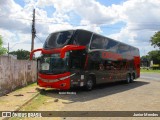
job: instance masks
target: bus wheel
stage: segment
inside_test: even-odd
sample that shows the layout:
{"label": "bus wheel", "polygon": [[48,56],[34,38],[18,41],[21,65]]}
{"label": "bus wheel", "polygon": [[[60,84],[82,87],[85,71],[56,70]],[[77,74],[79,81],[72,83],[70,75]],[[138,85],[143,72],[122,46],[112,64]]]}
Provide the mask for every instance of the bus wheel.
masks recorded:
{"label": "bus wheel", "polygon": [[126,82],[128,85],[131,81],[130,75],[128,74],[127,74],[126,78]]}
{"label": "bus wheel", "polygon": [[132,75],[131,74],[130,82],[132,83],[134,80],[134,76]]}
{"label": "bus wheel", "polygon": [[94,83],[94,82],[91,77],[89,77],[86,83],[86,87],[85,85],[86,90],[88,90],[89,91],[93,89]]}

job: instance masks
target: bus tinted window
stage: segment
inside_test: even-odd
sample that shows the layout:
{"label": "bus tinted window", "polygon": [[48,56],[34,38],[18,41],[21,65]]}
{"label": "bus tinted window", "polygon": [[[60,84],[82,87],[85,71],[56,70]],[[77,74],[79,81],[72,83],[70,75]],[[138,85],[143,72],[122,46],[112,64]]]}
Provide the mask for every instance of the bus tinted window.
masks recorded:
{"label": "bus tinted window", "polygon": [[117,46],[119,43],[118,42],[108,38],[107,37],[108,41],[108,46],[107,44],[106,49],[110,49],[114,47],[118,47]]}
{"label": "bus tinted window", "polygon": [[70,39],[72,37],[73,31],[60,31],[62,32],[58,32],[50,34],[47,39],[44,45],[44,48],[51,48],[62,47],[67,44],[67,43]]}
{"label": "bus tinted window", "polygon": [[87,46],[89,44],[92,33],[84,30],[77,30],[74,36],[73,41],[74,39],[74,44],[79,45],[86,45]]}
{"label": "bus tinted window", "polygon": [[[123,54],[124,53],[130,52],[130,46],[123,44],[120,43],[118,46],[118,53]],[[130,53],[128,53],[128,54],[129,54]]]}
{"label": "bus tinted window", "polygon": [[108,44],[108,40],[104,37],[94,34],[91,41],[91,45],[90,48],[93,49],[106,49],[106,48]]}
{"label": "bus tinted window", "polygon": [[117,48],[117,45],[120,43],[118,42],[108,38],[97,35],[93,35],[91,43],[91,47],[89,48],[94,49],[108,49],[108,50],[116,52]]}
{"label": "bus tinted window", "polygon": [[72,34],[68,31],[64,31],[66,32],[60,32],[57,36],[57,37],[56,41],[57,39],[56,43],[59,45],[63,45],[68,39],[70,39]]}
{"label": "bus tinted window", "polygon": [[132,46],[131,50],[130,50],[132,55],[135,56],[139,56],[139,50],[133,47]]}

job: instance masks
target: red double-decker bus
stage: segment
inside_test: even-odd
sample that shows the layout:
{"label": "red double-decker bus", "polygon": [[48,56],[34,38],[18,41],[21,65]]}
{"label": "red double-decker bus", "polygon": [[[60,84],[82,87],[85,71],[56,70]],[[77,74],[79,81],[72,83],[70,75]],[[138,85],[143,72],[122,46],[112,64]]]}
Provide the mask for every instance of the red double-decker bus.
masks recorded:
{"label": "red double-decker bus", "polygon": [[140,59],[139,52],[138,48],[134,47],[107,37],[102,36],[93,32],[88,31],[79,29],[75,30],[69,30],[56,32],[49,35],[44,44],[43,48],[37,49],[32,51],[30,55],[31,60],[34,52],[41,51],[41,57],[37,61],[37,71],[38,73],[37,78],[37,82],[39,86],[47,88],[51,88],[64,89],[64,90],[79,86],[84,87],[88,90],[90,90],[97,84],[103,84],[103,83],[119,81],[124,80],[128,83],[132,82],[132,81],[140,76]]}

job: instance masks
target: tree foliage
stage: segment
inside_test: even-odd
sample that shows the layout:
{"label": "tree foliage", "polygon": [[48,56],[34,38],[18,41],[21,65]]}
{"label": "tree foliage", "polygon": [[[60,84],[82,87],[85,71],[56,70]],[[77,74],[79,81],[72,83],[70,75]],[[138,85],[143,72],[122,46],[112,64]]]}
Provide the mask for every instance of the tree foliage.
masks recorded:
{"label": "tree foliage", "polygon": [[145,55],[141,57],[141,60],[145,60],[150,61],[150,56],[149,55]]}
{"label": "tree foliage", "polygon": [[17,59],[22,60],[28,60],[30,55],[30,52],[25,50],[21,50],[23,49],[19,50],[19,48],[17,51],[13,51],[8,54],[17,55]]}
{"label": "tree foliage", "polygon": [[150,56],[148,55],[144,55],[146,56],[142,56],[141,59],[142,60],[150,60]]}
{"label": "tree foliage", "polygon": [[152,46],[157,47],[159,47],[160,49],[160,31],[157,32],[152,36],[150,41]]}
{"label": "tree foliage", "polygon": [[148,53],[150,60],[153,60],[154,65],[155,64],[159,64],[160,66],[160,50],[155,50],[151,51]]}
{"label": "tree foliage", "polygon": [[0,38],[0,55],[6,54],[7,53],[7,49],[3,47],[2,48],[3,42],[1,35]]}
{"label": "tree foliage", "polygon": [[160,66],[160,50],[154,50],[149,52],[148,51],[148,55],[143,56],[142,55],[141,60],[153,61],[154,64],[159,64]]}

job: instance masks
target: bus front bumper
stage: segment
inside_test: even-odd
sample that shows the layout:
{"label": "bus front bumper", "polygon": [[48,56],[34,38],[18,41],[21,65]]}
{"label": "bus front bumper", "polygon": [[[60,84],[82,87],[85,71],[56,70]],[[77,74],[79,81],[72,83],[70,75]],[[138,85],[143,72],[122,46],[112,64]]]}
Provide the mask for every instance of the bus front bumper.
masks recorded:
{"label": "bus front bumper", "polygon": [[38,85],[41,87],[50,88],[54,88],[64,90],[70,89],[70,77],[69,77],[71,73],[70,72],[66,72],[66,73],[54,75],[41,74],[40,72],[38,75]]}

